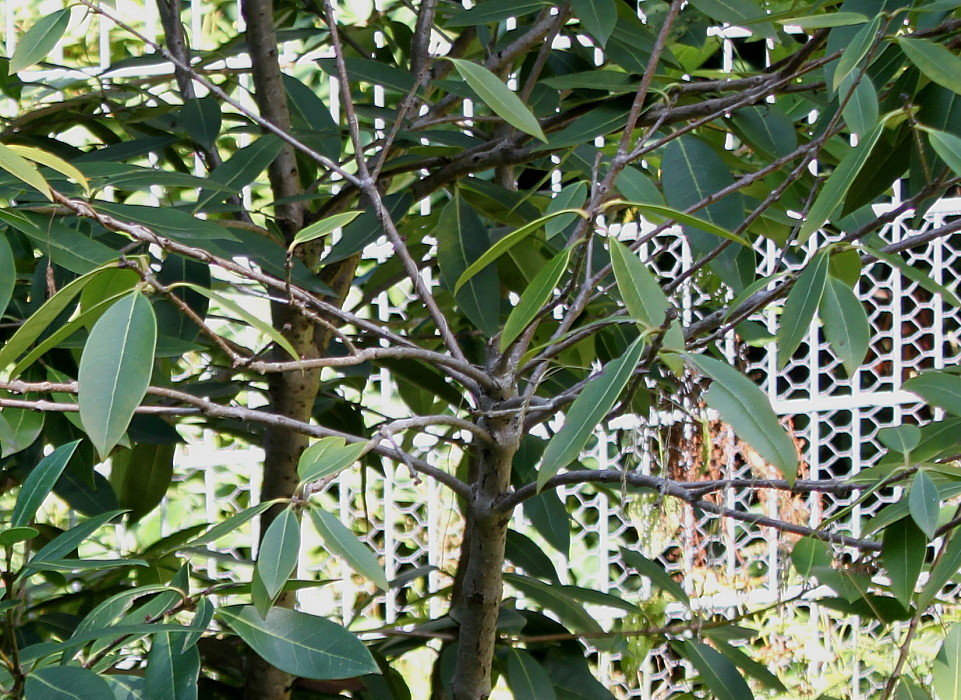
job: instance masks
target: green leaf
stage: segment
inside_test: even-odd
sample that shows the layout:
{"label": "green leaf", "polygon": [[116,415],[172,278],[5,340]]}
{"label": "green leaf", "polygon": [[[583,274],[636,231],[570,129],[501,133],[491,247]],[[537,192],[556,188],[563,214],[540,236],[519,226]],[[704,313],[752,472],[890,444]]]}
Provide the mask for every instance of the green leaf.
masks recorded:
{"label": "green leaf", "polygon": [[931,540],[935,537],[939,519],[941,502],[939,494],[935,485],[925,471],[919,470],[913,479],[909,495],[909,509],[911,517],[923,533]]}
{"label": "green leaf", "polygon": [[867,316],[862,303],[849,287],[842,281],[833,277],[828,277],[820,304],[820,317],[823,324],[825,336],[833,351],[842,362],[849,377],[854,377],[866,356],[871,335],[871,330]]}
{"label": "green leaf", "polygon": [[564,425],[550,440],[545,451],[537,478],[538,489],[542,488],[550,478],[577,458],[595,429],[611,409],[632,375],[640,359],[643,347],[642,338],[637,338],[621,357],[609,363],[601,374],[592,377],[568,409]]}
{"label": "green leaf", "polygon": [[717,650],[731,661],[747,675],[757,680],[767,688],[776,692],[785,694],[789,692],[782,682],[762,664],[755,660],[739,649],[732,646],[713,634],[711,638],[712,643]]}
{"label": "green leaf", "polygon": [[891,450],[899,452],[907,457],[913,452],[920,442],[921,438],[921,431],[917,426],[909,424],[903,424],[903,425],[885,428],[881,429],[878,433],[878,439],[884,446]]}
{"label": "green leaf", "polygon": [[608,203],[608,206],[615,205],[626,205],[638,209],[643,213],[649,213],[665,217],[685,226],[690,226],[741,245],[749,249],[752,248],[752,244],[742,237],[734,234],[719,226],[715,225],[709,221],[666,206],[641,202],[627,202],[620,200],[615,200]]}
{"label": "green leaf", "polygon": [[948,49],[932,41],[925,39],[902,36],[898,38],[898,43],[905,54],[918,69],[927,77],[934,82],[956,93],[961,95],[961,59]]}
{"label": "green leaf", "polygon": [[903,518],[884,529],[882,545],[881,560],[888,574],[892,594],[908,609],[924,563],[927,542],[923,534],[911,518]]}
{"label": "green leaf", "polygon": [[185,287],[192,290],[218,304],[225,310],[232,312],[245,322],[275,342],[287,352],[292,359],[300,360],[299,354],[285,337],[267,321],[251,313],[228,297],[220,294],[200,285],[186,282],[171,286]]}
{"label": "green leaf", "polygon": [[11,526],[16,527],[24,526],[32,521],[38,509],[46,497],[50,493],[76,449],[80,441],[78,440],[61,446],[45,457],[32,469],[21,486],[11,518]]}
{"label": "green leaf", "polygon": [[812,30],[842,26],[862,24],[868,21],[868,17],[862,14],[854,12],[832,12],[825,14],[784,18],[775,20],[778,24],[796,26],[806,30]]}
{"label": "green leaf", "polygon": [[105,699],[114,697],[112,690],[105,680],[91,670],[74,666],[47,666],[34,671],[27,676],[25,686],[25,696],[33,700],[91,700],[95,698]]}
{"label": "green leaf", "polygon": [[739,109],[732,116],[732,122],[751,146],[767,154],[777,157],[785,156],[797,148],[798,139],[794,123],[788,115],[775,104],[763,104]]}
{"label": "green leaf", "polygon": [[642,576],[649,579],[654,587],[660,589],[686,605],[690,606],[690,599],[679,583],[674,580],[661,566],[647,558],[636,550],[621,547],[620,552],[623,560],[626,565],[634,569]]}
{"label": "green leaf", "polygon": [[932,700],[927,692],[918,686],[905,675],[899,679],[895,700]]}
{"label": "green leaf", "polygon": [[129,522],[136,522],[145,516],[161,503],[171,484],[174,471],[175,444],[157,444],[135,443],[132,450],[113,455],[109,481],[117,497],[119,506],[130,511]]}
{"label": "green leaf", "polygon": [[573,0],[572,9],[575,16],[580,20],[582,25],[601,47],[605,46],[617,23],[617,9],[616,0]]}
{"label": "green leaf", "polygon": [[671,305],[655,277],[634,253],[618,240],[609,237],[608,241],[613,269],[618,289],[630,316],[647,330],[657,329],[666,321],[665,313]]}
{"label": "green leaf", "polygon": [[238,530],[242,525],[256,517],[271,507],[275,502],[267,501],[248,508],[215,525],[198,537],[187,542],[184,546],[198,547],[215,541]]}
{"label": "green leaf", "polygon": [[583,216],[584,212],[578,209],[564,209],[549,213],[517,229],[501,238],[486,250],[483,254],[467,267],[457,280],[454,289],[455,294],[470,280],[485,268],[494,262],[509,250],[541,228],[550,220],[565,214],[575,214]]}
{"label": "green leaf", "polygon": [[885,262],[892,267],[896,268],[906,277],[915,282],[924,289],[933,294],[940,295],[945,301],[954,306],[961,307],[961,300],[949,289],[933,280],[928,274],[921,270],[915,268],[906,262],[898,254],[888,254],[862,243],[861,248],[866,252],[877,259]]}
{"label": "green leaf", "polygon": [[940,700],[958,700],[961,696],[961,624],[953,624],[950,629],[934,661],[933,672],[933,686]]}
{"label": "green leaf", "polygon": [[370,549],[359,540],[355,534],[333,515],[317,507],[310,509],[310,516],[317,532],[325,542],[329,551],[345,560],[352,569],[384,591],[388,590],[389,586],[385,573],[376,556]]}
{"label": "green leaf", "polygon": [[359,210],[353,210],[333,215],[306,227],[296,234],[288,249],[292,251],[296,246],[316,239],[327,235],[333,232],[337,229],[347,225],[363,212]]}
{"label": "green leaf", "polygon": [[512,310],[504,325],[499,343],[500,351],[504,352],[520,335],[535,318],[552,296],[557,285],[567,268],[572,250],[567,249],[557,255],[541,269],[521,295],[517,304]]}
{"label": "green leaf", "polygon": [[69,8],[60,10],[44,16],[33,25],[20,39],[17,47],[10,59],[8,73],[12,75],[39,62],[48,56],[65,33],[69,25],[71,12]]}
{"label": "green leaf", "polygon": [[[26,449],[33,444],[42,432],[45,421],[45,413],[26,409],[4,408],[1,413],[4,419],[3,431],[0,435],[0,458],[4,458]],[[24,398],[33,398],[30,394]]]}
{"label": "green leaf", "polygon": [[185,650],[181,639],[177,639],[171,633],[160,633],[153,636],[153,642],[147,657],[145,677],[146,684],[150,691],[150,700],[197,700],[198,694],[197,686],[200,669],[200,656],[196,647]]}
{"label": "green leaf", "polygon": [[549,544],[566,557],[569,557],[571,534],[571,519],[564,503],[554,490],[541,492],[523,503],[523,514],[530,520],[533,527],[544,539]]}
{"label": "green leaf", "polygon": [[626,201],[656,205],[665,205],[663,196],[649,176],[637,168],[627,165],[618,175],[616,179],[616,187]]}
{"label": "green leaf", "polygon": [[811,324],[822,298],[827,280],[828,265],[830,254],[823,250],[812,259],[798,278],[790,292],[779,321],[778,340],[778,365],[782,370],[809,332]]}
{"label": "green leaf", "polygon": [[460,8],[456,9],[445,23],[444,27],[465,27],[500,22],[511,17],[520,17],[541,10],[548,4],[543,0],[488,0],[467,10]]}
{"label": "green leaf", "polygon": [[545,143],[547,139],[534,115],[515,93],[508,88],[498,77],[482,66],[463,59],[448,58],[454,65],[456,70],[467,83],[497,116],[501,117],[505,122]]}
{"label": "green leaf", "polygon": [[305,678],[320,680],[353,678],[367,674],[380,674],[380,670],[367,648],[352,633],[325,618],[276,607],[270,609],[265,618],[261,617],[252,606],[234,606],[219,609],[216,614],[262,658],[283,671]]}
{"label": "green leaf", "polygon": [[193,141],[208,151],[212,151],[221,129],[222,118],[219,100],[211,95],[205,97],[186,100],[180,114],[180,124]]}
{"label": "green leaf", "polygon": [[602,631],[600,624],[584,607],[581,601],[572,595],[567,586],[560,586],[548,584],[533,578],[516,574],[504,574],[504,581],[538,604],[556,614],[563,623],[576,631],[598,633]]}
{"label": "green leaf", "polygon": [[[136,205],[131,204],[96,201],[93,205],[97,211],[110,214],[124,221],[144,224],[155,233],[189,245],[213,240],[224,241],[239,241],[237,237],[230,229],[211,220],[201,219],[186,211],[174,208]],[[205,191],[212,188],[209,180],[204,180]]]}
{"label": "green leaf", "polygon": [[[370,59],[355,57],[347,57],[345,61],[348,74],[351,82],[360,81],[375,85],[379,85],[388,90],[404,94],[408,93],[414,88],[414,77],[409,72],[383,62]],[[331,76],[339,80],[339,72],[334,58],[325,58],[317,60],[318,67]]]}
{"label": "green leaf", "polygon": [[146,394],[152,372],[157,332],[155,315],[150,304],[142,294],[135,293],[121,299],[108,309],[96,323],[88,338],[80,361],[78,379],[78,401],[81,420],[87,433],[101,457],[105,458],[124,435],[136,409]]}
{"label": "green leaf", "polygon": [[333,437],[326,437],[305,449],[300,458],[298,465],[298,473],[302,482],[312,482],[338,473],[360,459],[368,446],[367,442],[358,442],[347,445],[343,438]]}
{"label": "green leaf", "polygon": [[844,80],[854,71],[873,45],[880,27],[882,16],[879,12],[874,16],[871,23],[857,31],[839,58],[833,75],[832,90],[837,91]]}
{"label": "green leaf", "polygon": [[551,582],[559,585],[560,581],[555,567],[550,558],[541,546],[537,544],[528,536],[513,530],[508,530],[505,551],[505,557],[514,567],[518,567],[527,575],[549,580]]}
{"label": "green leaf", "polygon": [[[587,185],[582,180],[564,187],[548,204],[545,214],[552,215],[563,210],[572,211],[584,204],[587,193]],[[578,216],[574,213],[567,213],[548,221],[545,225],[545,231],[548,241],[556,235],[564,231]]]}
{"label": "green leaf", "polygon": [[903,386],[904,390],[917,394],[930,404],[940,407],[952,414],[961,416],[961,377],[944,372],[928,371],[906,381]]}
{"label": "green leaf", "polygon": [[[878,97],[873,84],[869,77],[864,75],[854,90],[843,110],[843,117],[852,132],[862,136],[878,123],[879,115]],[[842,86],[842,93],[846,93],[845,86]]]}
{"label": "green leaf", "polygon": [[[231,192],[236,194],[255,180],[279,154],[285,144],[273,134],[264,134],[251,144],[239,150],[229,159],[213,170],[209,175],[209,179],[225,187]],[[209,205],[225,198],[222,190],[204,189],[200,194],[193,210],[195,213],[203,210]]]}
{"label": "green leaf", "polygon": [[69,530],[59,535],[36,552],[30,563],[38,565],[45,561],[57,561],[68,555],[97,530],[104,525],[119,516],[123,511],[115,510],[92,517],[74,526]]}
{"label": "green leaf", "polygon": [[6,145],[0,144],[0,168],[42,193],[47,199],[53,201],[49,185],[35,166]]}
{"label": "green leaf", "polygon": [[497,271],[494,267],[483,269],[487,264],[476,269],[476,273],[459,285],[455,285],[469,268],[476,267],[476,261],[491,248],[488,230],[478,215],[464,199],[458,188],[449,202],[441,211],[435,230],[438,246],[437,256],[443,285],[454,292],[457,304],[472,323],[491,337],[499,331],[499,302],[500,292]]}
{"label": "green leaf", "polygon": [[953,170],[956,175],[961,175],[961,138],[953,134],[932,129],[925,129],[930,144],[939,157]]}
{"label": "green leaf", "polygon": [[956,529],[945,538],[944,551],[936,565],[932,568],[921,592],[918,596],[917,603],[918,609],[926,609],[937,597],[941,591],[961,569],[961,537]]}
{"label": "green leaf", "polygon": [[515,700],[555,700],[556,696],[550,677],[541,665],[525,651],[516,649],[507,649],[507,682]]}
{"label": "green leaf", "polygon": [[86,178],[79,169],[61,158],[53,154],[35,147],[20,145],[10,145],[9,148],[17,154],[26,159],[50,168],[74,180],[83,187],[85,193],[90,194],[90,187]]}
{"label": "green leaf", "polygon": [[49,217],[10,210],[0,210],[0,218],[31,239],[39,249],[48,254],[55,264],[79,275],[87,274],[117,258],[117,253],[102,243]]}
{"label": "green leaf", "polygon": [[[36,537],[40,534],[38,530],[32,527],[11,527],[0,532],[0,547],[7,548],[21,542],[28,541]],[[0,606],[0,613],[4,609]]]}
{"label": "green leaf", "polygon": [[710,690],[713,696],[719,700],[741,700],[750,699],[754,697],[747,683],[730,661],[713,649],[699,642],[693,641],[675,641],[670,644],[696,668],[700,675],[700,679]]}
{"label": "green leaf", "polygon": [[799,231],[797,241],[798,245],[802,245],[839,210],[848,191],[870,155],[884,130],[885,121],[882,120],[869,132],[861,140],[858,145],[847,153],[825,182],[809,211]]}
{"label": "green leaf", "polygon": [[265,588],[269,599],[274,601],[296,568],[300,551],[301,538],[299,517],[288,507],[282,511],[270,524],[262,540],[257,560],[257,572]]}
{"label": "green leaf", "polygon": [[792,484],[796,476],[798,459],[794,443],[780,424],[766,396],[754,383],[727,363],[702,355],[685,355],[702,373],[715,380],[706,397],[707,405],[717,411],[723,420],[729,424],[738,435],[754,448],[763,459],[779,469],[786,479]]}
{"label": "green leaf", "polygon": [[17,276],[14,255],[6,235],[0,235],[0,319],[2,319],[12,297],[16,282]]}

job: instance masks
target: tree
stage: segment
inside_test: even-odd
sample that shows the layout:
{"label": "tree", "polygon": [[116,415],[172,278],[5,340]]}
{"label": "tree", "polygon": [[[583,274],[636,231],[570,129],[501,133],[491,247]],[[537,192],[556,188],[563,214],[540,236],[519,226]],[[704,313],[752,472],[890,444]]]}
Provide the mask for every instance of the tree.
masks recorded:
{"label": "tree", "polygon": [[[612,697],[589,673],[580,639],[613,649],[638,636],[669,642],[711,694],[738,698],[749,689],[739,670],[777,690],[784,682],[718,636],[697,631],[707,620],[656,629],[596,628],[584,605],[639,610],[629,596],[561,585],[548,558],[510,520],[522,505],[540,504],[534,529],[567,517],[554,489],[575,483],[623,496],[652,492],[651,513],[670,498],[709,514],[802,536],[791,553],[795,578],[834,589],[836,608],[889,623],[907,619],[885,693],[923,693],[924,672],[900,679],[924,619],[961,563],[952,498],[958,491],[956,419],[890,429],[880,466],[862,476],[808,480],[799,470],[803,448],[782,425],[743,359],[759,336],[785,365],[817,322],[849,377],[866,363],[871,328],[856,289],[863,264],[892,266],[951,304],[960,304],[936,271],[908,268],[901,253],[961,230],[958,220],[890,244],[877,234],[888,222],[924,210],[960,182],[961,130],[957,2],[848,0],[842,4],[671,2],[583,2],[386,3],[368,13],[318,3],[243,2],[244,33],[224,34],[216,50],[191,51],[178,2],[158,2],[165,39],[158,45],[99,5],[79,0],[84,12],[116,24],[112,63],[153,67],[148,76],[56,79],[27,69],[45,59],[70,28],[70,9],[40,18],[21,36],[0,87],[21,109],[3,128],[0,259],[0,405],[4,471],[16,495],[3,535],[5,629],[0,684],[10,697],[55,698],[67,689],[100,697],[196,697],[198,677],[206,697],[287,698],[295,678],[303,698],[340,690],[364,697],[406,697],[395,660],[433,639],[441,642],[432,674],[435,697],[486,698],[501,674],[517,697]],[[294,610],[301,521],[309,520],[334,553],[380,590],[392,585],[356,530],[312,498],[344,469],[381,470],[388,462],[456,494],[464,533],[443,617],[360,637],[327,619]],[[263,502],[219,522],[154,539],[124,559],[91,554],[111,521],[135,529],[172,484],[173,445],[182,439],[172,427],[200,426],[264,446]],[[722,423],[768,471],[763,478],[686,478],[669,449],[649,468],[594,469],[579,460],[592,435],[626,414],[649,427],[677,408]],[[868,536],[726,506],[718,494],[739,491],[756,507],[768,493],[874,496],[895,487],[907,494]],[[190,554],[259,516],[262,537],[249,586],[223,589],[189,566]],[[904,385],[933,407],[961,416],[961,378],[949,371],[926,371]],[[625,544],[624,562],[664,594],[687,603],[687,593],[655,562]],[[658,243],[679,225],[692,262],[680,273],[657,267]],[[74,527],[60,532],[39,508],[53,490],[68,504]],[[945,637],[937,679],[959,678],[957,626]],[[388,410],[373,387],[373,368],[397,382],[401,402]],[[371,305],[381,293],[392,294],[403,313],[378,318]],[[719,26],[735,26],[732,66],[723,66]],[[889,200],[896,182],[902,198],[878,215],[871,204]],[[775,249],[774,265],[759,267],[760,248]],[[425,435],[445,449],[423,450],[414,438]],[[70,51],[64,60],[83,67],[89,56]],[[248,654],[242,677],[230,656]],[[250,309],[269,302],[270,321]],[[93,467],[110,461],[110,482]]]}

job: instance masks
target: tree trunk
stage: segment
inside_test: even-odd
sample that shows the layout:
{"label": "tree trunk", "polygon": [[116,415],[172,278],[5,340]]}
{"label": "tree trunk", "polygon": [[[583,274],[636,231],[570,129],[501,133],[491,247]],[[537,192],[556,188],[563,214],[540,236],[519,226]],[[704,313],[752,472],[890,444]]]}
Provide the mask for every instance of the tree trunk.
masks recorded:
{"label": "tree trunk", "polygon": [[506,493],[509,487],[512,463],[522,435],[520,417],[515,415],[507,418],[485,419],[480,424],[492,435],[492,443],[481,446],[472,480],[472,494],[466,508],[465,539],[460,558],[458,577],[459,581],[452,607],[452,614],[460,624],[455,670],[451,691],[454,700],[482,700],[489,697],[491,690],[491,674],[500,604],[503,596],[503,572],[506,538],[510,514],[497,511],[494,506],[498,498]]}

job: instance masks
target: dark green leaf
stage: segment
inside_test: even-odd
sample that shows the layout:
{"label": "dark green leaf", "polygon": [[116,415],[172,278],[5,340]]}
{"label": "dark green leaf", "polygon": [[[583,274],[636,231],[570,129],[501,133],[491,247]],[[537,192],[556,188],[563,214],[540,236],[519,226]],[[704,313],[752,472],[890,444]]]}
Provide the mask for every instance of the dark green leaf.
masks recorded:
{"label": "dark green leaf", "polygon": [[756,661],[739,649],[732,646],[715,635],[712,635],[711,640],[716,649],[742,670],[747,675],[757,680],[767,688],[779,693],[785,693],[789,692],[782,682],[762,664]]}
{"label": "dark green leaf", "polygon": [[[414,87],[414,77],[408,72],[380,61],[356,57],[347,57],[345,61],[348,74],[352,82],[365,82],[370,84],[379,85],[389,90],[404,94],[409,93]],[[334,58],[324,58],[317,61],[318,66],[331,77],[340,78]]]}
{"label": "dark green leaf", "polygon": [[934,661],[933,676],[933,686],[941,700],[956,700],[961,697],[961,625],[955,623],[950,629]]}
{"label": "dark green leaf", "polygon": [[505,556],[515,567],[519,567],[528,575],[548,580],[553,583],[560,584],[557,572],[553,564],[542,548],[525,535],[510,529],[507,536]]}
{"label": "dark green leaf", "polygon": [[849,377],[854,377],[866,356],[871,336],[871,330],[867,316],[862,303],[844,281],[828,276],[820,304],[820,316],[823,324],[825,336],[833,351],[842,362]]}
{"label": "dark green leaf", "polygon": [[306,678],[322,680],[352,678],[371,673],[378,674],[380,670],[367,648],[351,633],[342,627],[321,617],[276,607],[270,609],[265,619],[251,606],[233,606],[219,609],[216,614],[264,659],[281,670]]}
{"label": "dark green leaf", "polygon": [[732,121],[751,145],[766,154],[777,157],[785,156],[797,148],[797,134],[794,124],[785,112],[774,104],[763,104],[738,110],[732,117]]}
{"label": "dark green leaf", "polygon": [[937,530],[941,503],[937,489],[930,477],[923,470],[919,470],[913,479],[909,496],[909,508],[912,519],[921,530],[930,540],[934,538]]}
{"label": "dark green leaf", "polygon": [[98,320],[90,334],[81,357],[78,378],[78,401],[81,419],[88,435],[102,458],[106,457],[123,436],[137,407],[145,395],[150,381],[156,344],[156,320],[151,305],[141,293],[134,293],[117,302]]}
{"label": "dark green leaf", "polygon": [[687,355],[688,359],[702,372],[714,380],[706,398],[707,405],[717,411],[736,433],[756,450],[760,456],[779,470],[789,482],[794,482],[799,461],[794,443],[779,423],[766,396],[754,383],[727,363],[701,355]]}
{"label": "dark green leaf", "polygon": [[550,678],[542,666],[531,656],[525,650],[509,649],[507,653],[507,682],[516,700],[552,700],[556,698]]}
{"label": "dark green leaf", "polygon": [[59,447],[41,461],[29,474],[22,484],[10,521],[13,527],[20,527],[26,525],[33,520],[37,510],[58,480],[80,441],[78,440]]}
{"label": "dark green leaf", "polygon": [[616,25],[618,16],[616,0],[573,0],[572,9],[575,16],[580,20],[582,25],[601,47],[605,46]]}
{"label": "dark green leaf", "polygon": [[326,544],[328,551],[344,559],[352,569],[384,591],[388,590],[389,586],[384,570],[373,551],[359,540],[354,533],[333,515],[319,508],[311,508],[309,513],[316,530]]}
{"label": "dark green leaf", "polygon": [[45,15],[34,24],[20,39],[16,49],[10,59],[8,71],[12,75],[39,62],[48,56],[63,36],[69,26],[71,10],[67,8]]}
{"label": "dark green leaf", "polygon": [[180,116],[182,126],[194,141],[208,151],[212,151],[221,127],[221,114],[219,100],[211,95],[201,98],[196,98],[185,101]]}
{"label": "dark green leaf", "polygon": [[895,696],[895,700],[932,700],[927,692],[918,686],[906,676],[902,676],[898,683],[897,692]]}
{"label": "dark green leaf", "polygon": [[690,599],[681,586],[658,564],[645,557],[639,552],[633,549],[621,547],[620,552],[625,564],[634,569],[642,576],[649,579],[653,586],[660,589],[686,605],[690,605]]}
{"label": "dark green leaf", "polygon": [[829,252],[821,252],[810,261],[791,290],[780,318],[778,336],[778,368],[783,368],[789,361],[798,347],[810,331],[810,325],[821,301],[828,275]]}
{"label": "dark green leaf", "polygon": [[0,211],[0,219],[30,238],[38,249],[49,255],[55,264],[79,275],[85,275],[117,258],[117,254],[104,244],[56,221],[34,215],[11,210]]}
{"label": "dark green leaf", "polygon": [[571,522],[565,505],[555,490],[548,490],[541,493],[525,501],[523,505],[523,513],[530,521],[535,530],[552,546],[566,557],[570,554]]}
{"label": "dark green leaf", "polygon": [[14,255],[6,236],[0,234],[0,320],[2,318],[12,297],[17,277]]}
{"label": "dark green leaf", "polygon": [[932,147],[941,159],[954,171],[956,175],[961,175],[961,138],[953,134],[932,129],[927,131],[928,140]]}
{"label": "dark green leaf", "polygon": [[951,414],[961,416],[961,377],[944,372],[928,371],[908,380],[903,386],[904,390],[917,394],[931,404],[943,408]]}
{"label": "dark green leaf", "polygon": [[909,607],[924,562],[927,540],[911,518],[903,518],[884,529],[881,559],[890,580],[891,592],[905,607]]}
{"label": "dark green leaf", "polygon": [[174,444],[163,444],[159,445],[136,443],[132,449],[113,456],[109,482],[117,496],[119,507],[130,511],[130,522],[135,522],[149,513],[160,503],[167,492],[173,477]]}
{"label": "dark green leaf", "polygon": [[107,682],[91,670],[73,666],[48,666],[34,671],[27,676],[25,687],[26,696],[32,700],[91,700],[95,698],[114,698],[113,692]]}
{"label": "dark green leaf", "polygon": [[[231,192],[237,194],[246,186],[250,184],[261,174],[280,152],[284,145],[280,139],[272,134],[264,134],[251,144],[241,149],[210,173],[209,179],[226,188]],[[195,212],[202,211],[209,205],[222,200],[225,196],[221,190],[204,189],[200,194],[194,208]]]}
{"label": "dark green leaf", "polygon": [[663,196],[654,183],[647,175],[637,168],[627,165],[618,175],[616,179],[616,187],[625,200],[642,204],[665,205]]}
{"label": "dark green leaf", "polygon": [[921,438],[921,431],[917,426],[909,424],[903,424],[903,425],[885,428],[881,429],[878,433],[878,440],[886,447],[907,456],[919,445]]}
{"label": "dark green leaf", "polygon": [[753,694],[743,677],[739,674],[735,666],[720,654],[704,644],[694,641],[677,641],[670,644],[695,667],[700,674],[700,679],[710,690],[713,696],[720,700],[742,700],[754,698]]}
{"label": "dark green leaf", "polygon": [[38,563],[48,560],[59,560],[68,555],[98,529],[117,517],[122,511],[117,510],[92,517],[74,526],[69,530],[59,535],[35,553],[30,563]]}
{"label": "dark green leaf", "polygon": [[301,539],[299,517],[288,507],[282,511],[270,524],[262,539],[257,560],[257,572],[265,588],[269,599],[274,600],[295,570],[299,558]]}
{"label": "dark green leaf", "polygon": [[601,627],[594,617],[584,609],[582,602],[572,595],[565,586],[557,586],[542,582],[536,579],[515,574],[505,574],[504,578],[507,583],[521,592],[526,596],[546,609],[556,614],[563,623],[576,631],[591,632],[595,633],[603,631]]}
{"label": "dark green leaf", "polygon": [[931,570],[921,592],[918,596],[917,605],[919,609],[925,609],[937,598],[941,591],[958,572],[961,567],[961,537],[956,529],[945,540],[943,544],[944,551],[936,565]]}
{"label": "dark green leaf", "polygon": [[[875,126],[879,117],[878,97],[873,84],[868,76],[863,76],[854,90],[843,111],[843,116],[851,131],[862,136]],[[845,94],[845,86],[842,86],[841,93]]]}
{"label": "dark green leaf", "polygon": [[445,27],[465,27],[500,22],[511,17],[521,17],[543,9],[547,3],[542,0],[489,0],[480,4],[476,4],[469,10],[459,8],[452,13],[450,17],[445,23]]}
{"label": "dark green leaf", "polygon": [[188,542],[186,546],[198,547],[215,541],[220,538],[233,533],[245,523],[261,514],[274,504],[271,500],[246,509],[213,526],[202,535]]}
{"label": "dark green leaf", "polygon": [[547,445],[537,479],[539,490],[554,475],[577,458],[595,429],[611,409],[630,378],[639,361],[643,347],[642,340],[638,337],[620,358],[608,364],[602,373],[592,378],[570,406],[564,425],[551,439]]}
{"label": "dark green leaf", "polygon": [[552,215],[563,210],[569,210],[570,212],[556,217],[547,222],[544,227],[547,238],[549,240],[566,229],[571,223],[577,219],[577,214],[570,210],[578,209],[584,205],[587,194],[587,185],[583,182],[577,182],[563,188],[551,201],[544,214]]}
{"label": "dark green leaf", "polygon": [[880,28],[882,15],[876,14],[869,25],[862,28],[855,33],[839,59],[834,71],[833,77],[832,88],[836,92],[841,85],[843,80],[851,74],[868,52],[874,43]]}
{"label": "dark green leaf", "polygon": [[198,694],[197,684],[201,662],[199,653],[196,647],[184,650],[182,639],[177,638],[169,633],[154,634],[152,645],[147,657],[145,680],[149,693],[150,700],[197,700]]}

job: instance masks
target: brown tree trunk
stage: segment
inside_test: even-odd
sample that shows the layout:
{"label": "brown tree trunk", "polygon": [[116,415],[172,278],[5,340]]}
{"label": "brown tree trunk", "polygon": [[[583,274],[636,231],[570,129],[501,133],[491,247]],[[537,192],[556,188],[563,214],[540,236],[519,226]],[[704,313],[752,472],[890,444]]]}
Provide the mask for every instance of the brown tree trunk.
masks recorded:
{"label": "brown tree trunk", "polygon": [[465,539],[459,563],[458,580],[451,612],[459,623],[455,671],[451,689],[452,700],[483,700],[489,697],[491,690],[491,674],[500,604],[503,597],[503,572],[506,538],[510,515],[494,508],[497,501],[509,488],[513,457],[517,452],[522,434],[520,418],[516,415],[505,418],[487,419],[480,422],[493,438],[492,443],[481,446],[471,481],[472,495],[466,507]]}

